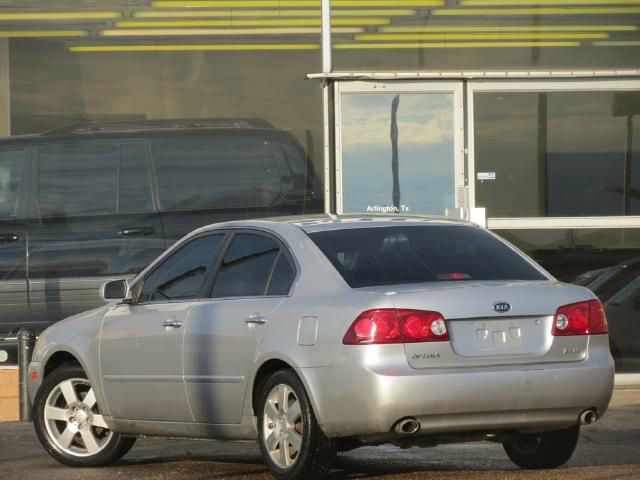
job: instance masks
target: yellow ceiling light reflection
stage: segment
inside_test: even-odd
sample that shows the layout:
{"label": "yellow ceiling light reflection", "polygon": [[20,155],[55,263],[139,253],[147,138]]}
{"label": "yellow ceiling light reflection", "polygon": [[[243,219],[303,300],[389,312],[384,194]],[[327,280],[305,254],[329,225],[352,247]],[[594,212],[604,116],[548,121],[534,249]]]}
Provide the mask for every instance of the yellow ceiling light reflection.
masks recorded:
{"label": "yellow ceiling light reflection", "polygon": [[[135,18],[172,19],[179,18],[213,18],[226,17],[230,18],[241,17],[320,17],[321,13],[319,9],[281,9],[247,10],[240,9],[230,10],[212,10],[188,9],[186,10],[140,10],[133,12],[132,17]],[[350,17],[357,16],[361,17],[380,16],[416,16],[418,11],[409,9],[359,9],[337,10],[332,11],[332,17]]]}
{"label": "yellow ceiling light reflection", "polygon": [[601,41],[593,42],[592,45],[597,46],[612,47],[610,46],[621,47],[640,47],[640,41],[628,40],[630,41]]}
{"label": "yellow ceiling light reflection", "polygon": [[609,38],[608,33],[564,33],[531,32],[527,33],[436,33],[414,34],[363,34],[354,36],[356,41],[376,41],[383,40],[387,41],[426,40],[525,40],[548,39],[585,40],[596,40]]}
{"label": "yellow ceiling light reflection", "polygon": [[275,51],[298,50],[316,50],[320,48],[320,44],[182,44],[172,45],[168,44],[154,45],[137,45],[77,45],[69,47],[69,51],[74,52],[159,52],[194,51]]}
{"label": "yellow ceiling light reflection", "polygon": [[640,30],[640,26],[628,25],[525,25],[517,26],[495,25],[490,26],[486,25],[467,26],[463,25],[449,25],[437,26],[430,25],[426,26],[397,26],[381,27],[379,31],[387,33],[458,32],[550,32],[555,31],[576,32],[630,32]]}
{"label": "yellow ceiling light reflection", "polygon": [[[121,28],[154,28],[161,27],[165,28],[196,27],[263,27],[276,26],[319,27],[322,23],[321,19],[307,18],[281,18],[279,19],[245,20],[237,20],[233,19],[223,20],[202,20],[168,21],[134,22],[125,21],[123,22],[116,22],[116,27]],[[333,26],[340,25],[389,25],[392,21],[387,18],[334,18],[331,22]]]}
{"label": "yellow ceiling light reflection", "polygon": [[[210,29],[205,28],[187,29],[111,29],[101,30],[100,35],[106,37],[126,37],[149,36],[219,36],[254,35],[282,35],[321,34],[321,27],[293,27],[291,28],[249,28],[227,29]],[[352,34],[356,34],[364,32],[364,28],[342,27],[337,27],[333,29],[333,33]]]}
{"label": "yellow ceiling light reflection", "polygon": [[[151,7],[162,8],[258,8],[321,7],[321,0],[156,0],[151,2]],[[368,7],[437,7],[445,5],[445,0],[331,0],[332,7],[355,7],[357,8]]]}
{"label": "yellow ceiling light reflection", "polygon": [[41,20],[45,21],[58,20],[103,20],[114,19],[122,17],[121,12],[109,11],[94,11],[88,10],[86,11],[68,11],[46,12],[0,12],[0,21],[29,21],[33,20],[37,21]]}
{"label": "yellow ceiling light reflection", "polygon": [[333,45],[335,49],[418,49],[441,48],[520,48],[543,47],[576,47],[580,46],[580,42],[529,42],[524,41],[520,42],[443,42],[421,43],[412,42],[410,43],[346,43]]}
{"label": "yellow ceiling light reflection", "polygon": [[611,1],[603,0],[461,0],[461,4],[464,6],[526,6],[549,5],[609,5],[607,4],[621,5],[640,4],[640,0],[615,0]]}
{"label": "yellow ceiling light reflection", "polygon": [[[286,18],[284,19],[263,19],[249,20],[245,19],[205,20],[160,21],[124,21],[116,22],[115,26],[118,28],[156,28],[213,27],[256,26],[321,26],[321,19],[294,19]],[[331,25],[387,25],[391,23],[391,20],[387,18],[334,18]]]}
{"label": "yellow ceiling light reflection", "polygon": [[636,14],[640,13],[640,7],[575,7],[557,8],[553,7],[547,8],[481,8],[437,9],[433,10],[431,14],[437,16],[508,16],[555,15],[603,15],[614,14],[618,15],[627,14]]}
{"label": "yellow ceiling light reflection", "polygon": [[0,38],[29,38],[52,37],[85,37],[89,35],[89,31],[83,30],[7,30],[3,31],[0,31]]}

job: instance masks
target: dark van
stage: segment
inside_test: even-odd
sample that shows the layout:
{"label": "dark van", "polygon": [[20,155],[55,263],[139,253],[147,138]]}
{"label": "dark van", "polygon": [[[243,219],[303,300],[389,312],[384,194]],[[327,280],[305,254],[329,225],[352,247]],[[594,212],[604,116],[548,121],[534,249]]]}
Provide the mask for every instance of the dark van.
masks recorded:
{"label": "dark van", "polygon": [[[21,326],[40,332],[53,322],[99,305],[99,288],[107,279],[136,274],[175,241],[198,226],[226,220],[318,212],[323,210],[313,169],[303,147],[290,133],[276,129],[262,120],[244,119],[203,120],[158,121],[139,123],[93,123],[63,127],[37,135],[21,136],[0,140],[0,338],[11,338]],[[0,365],[15,362],[15,349],[3,349],[0,341]]]}

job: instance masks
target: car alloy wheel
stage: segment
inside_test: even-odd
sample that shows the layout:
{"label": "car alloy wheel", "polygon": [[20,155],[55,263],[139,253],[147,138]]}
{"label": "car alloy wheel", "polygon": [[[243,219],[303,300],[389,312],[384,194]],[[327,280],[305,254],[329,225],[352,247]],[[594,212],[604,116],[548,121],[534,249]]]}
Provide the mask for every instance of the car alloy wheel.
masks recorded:
{"label": "car alloy wheel", "polygon": [[95,455],[104,449],[108,444],[113,434],[106,424],[98,409],[94,391],[86,379],[78,378],[72,378],[61,382],[51,391],[46,400],[44,412],[45,425],[52,442],[62,451],[70,455],[82,457]]}
{"label": "car alloy wheel", "polygon": [[292,388],[284,384],[279,384],[271,390],[264,405],[263,426],[262,433],[265,446],[272,460],[279,468],[284,469],[290,468],[298,459],[304,435],[304,427],[300,402]]}

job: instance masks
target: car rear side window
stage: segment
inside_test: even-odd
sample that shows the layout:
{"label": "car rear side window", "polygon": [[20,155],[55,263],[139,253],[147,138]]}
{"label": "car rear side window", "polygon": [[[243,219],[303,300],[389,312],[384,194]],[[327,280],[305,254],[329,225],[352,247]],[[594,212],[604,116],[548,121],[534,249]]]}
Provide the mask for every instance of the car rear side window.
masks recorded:
{"label": "car rear side window", "polygon": [[[261,235],[240,233],[235,235],[229,247],[219,268],[214,284],[212,293],[212,297],[229,297],[260,296],[268,294],[269,287],[276,261],[280,255],[280,246],[275,240]],[[275,291],[283,286],[274,284]],[[278,273],[278,278],[282,274]]]}
{"label": "car rear side window", "polygon": [[153,209],[145,145],[136,143],[131,144],[79,142],[77,143],[57,144],[41,146],[38,151],[38,184],[35,208],[37,216],[53,216],[124,213],[148,211]]}
{"label": "car rear side window", "polygon": [[184,300],[198,298],[209,270],[218,254],[224,239],[224,234],[202,236],[181,247],[159,265],[156,269],[152,271],[144,281],[139,299],[139,303],[161,301]]}
{"label": "car rear side window", "polygon": [[199,137],[156,140],[153,144],[153,149],[162,209],[167,210],[267,207],[271,206],[281,193],[282,189],[280,175],[274,158],[266,142],[258,137],[240,136],[221,136],[217,137]]}
{"label": "car rear side window", "polygon": [[268,288],[267,295],[288,295],[296,273],[291,261],[288,256],[282,250],[276,262],[273,272],[270,279]]}
{"label": "car rear side window", "polygon": [[430,225],[426,226],[397,226],[343,229],[311,233],[310,237],[323,252],[349,285],[354,288],[370,286],[445,281],[486,280],[546,280],[545,276],[514,251],[488,233],[478,228],[467,226]]}
{"label": "car rear side window", "polygon": [[0,218],[4,219],[9,218],[15,218],[17,215],[19,194],[21,187],[23,176],[26,150],[22,149],[17,150],[0,150]]}

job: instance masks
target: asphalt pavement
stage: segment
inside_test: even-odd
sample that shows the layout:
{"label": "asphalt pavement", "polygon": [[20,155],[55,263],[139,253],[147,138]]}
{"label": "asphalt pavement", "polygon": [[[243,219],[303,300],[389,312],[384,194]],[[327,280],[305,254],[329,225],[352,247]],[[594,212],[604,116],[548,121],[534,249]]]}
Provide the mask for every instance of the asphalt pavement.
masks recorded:
{"label": "asphalt pavement", "polygon": [[[361,448],[338,456],[331,479],[364,479],[369,478],[443,480],[447,479],[546,480],[564,479],[569,480],[640,479],[640,389],[615,390],[610,410],[603,419],[590,427],[583,427],[579,444],[575,453],[568,465],[559,469],[535,472],[518,470],[508,459],[500,445],[486,442],[440,446],[426,449],[413,448],[405,450],[390,446]],[[189,440],[140,439],[128,455],[111,467],[96,469],[74,469],[59,464],[46,454],[38,442],[31,424],[0,423],[0,479],[41,480],[198,480],[203,479],[266,480],[271,478],[266,471],[256,444],[251,442],[193,441]]]}

